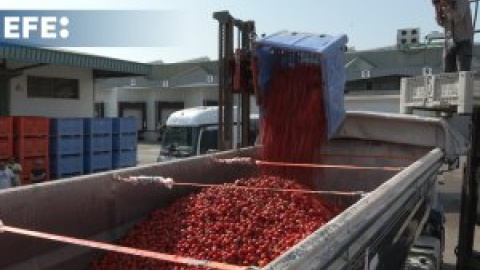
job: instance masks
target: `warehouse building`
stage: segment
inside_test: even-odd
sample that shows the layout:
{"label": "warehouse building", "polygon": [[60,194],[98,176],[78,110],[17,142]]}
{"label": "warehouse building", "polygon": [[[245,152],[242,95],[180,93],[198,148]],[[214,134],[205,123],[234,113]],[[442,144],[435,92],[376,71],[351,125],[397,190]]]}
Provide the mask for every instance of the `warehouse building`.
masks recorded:
{"label": "warehouse building", "polygon": [[[433,43],[431,44],[420,44],[413,46],[394,46],[365,51],[349,52],[346,55],[346,70],[347,74],[346,93],[346,107],[351,110],[370,110],[390,112],[399,112],[399,104],[400,84],[401,78],[405,77],[420,76],[426,74],[434,74],[441,73],[443,69],[442,55],[443,53],[443,44]],[[472,63],[472,70],[480,70],[480,44],[475,44],[474,49]]]}
{"label": "warehouse building", "polygon": [[[400,89],[400,79],[404,77],[419,76],[425,73],[441,73],[443,69],[442,64],[443,45],[439,44],[425,45],[407,48],[389,47],[366,51],[352,52],[346,54],[346,68],[348,81],[346,85],[346,89],[347,93],[363,92],[368,91],[387,91]],[[472,70],[480,70],[480,44],[475,44],[472,63]]]}
{"label": "warehouse building", "polygon": [[[185,108],[200,106],[214,106],[218,104],[218,66],[216,61],[202,60],[203,61],[158,65],[154,67],[153,75],[157,80],[150,80],[143,77],[134,77],[96,80],[96,112],[98,117],[133,117],[137,118],[138,127],[140,138],[150,141],[155,141],[159,140],[158,128],[165,123],[168,117],[173,112]],[[253,96],[251,101],[253,113],[257,111]]]}
{"label": "warehouse building", "polygon": [[[424,37],[421,37],[421,33],[420,28],[406,28],[397,30],[397,40],[396,45],[377,49],[361,51],[351,51],[346,53],[346,71],[347,75],[346,92],[346,97],[345,101],[347,109],[352,110],[361,110],[390,112],[399,113],[399,100],[401,78],[441,73],[443,70],[443,52],[444,44],[443,33],[435,32],[431,32]],[[472,70],[480,70],[480,44],[475,44],[474,47],[472,63]],[[424,43],[420,43],[421,38],[425,39]]]}
{"label": "warehouse building", "polygon": [[[203,59],[199,61],[170,64],[160,64],[154,65],[152,76],[156,80],[151,80],[140,77],[117,78],[96,80],[96,96],[97,116],[133,116],[138,118],[138,128],[145,140],[154,141],[158,138],[157,128],[165,122],[170,113],[176,110],[189,107],[205,105],[216,105],[218,98],[218,66],[216,62]],[[390,112],[399,112],[399,104],[400,82],[403,77],[419,76],[430,73],[440,73],[442,69],[442,63],[443,43],[436,42],[405,44],[398,44],[394,46],[361,51],[348,50],[346,54],[346,72],[347,76],[345,105],[348,110],[360,110]],[[480,44],[475,44],[472,65],[473,70],[480,70]],[[252,98],[252,107],[257,110],[254,98]]]}
{"label": "warehouse building", "polygon": [[59,117],[94,117],[94,79],[131,76],[150,76],[152,69],[150,65],[102,57],[63,51],[21,46],[0,46],[0,115],[7,116],[36,116]]}

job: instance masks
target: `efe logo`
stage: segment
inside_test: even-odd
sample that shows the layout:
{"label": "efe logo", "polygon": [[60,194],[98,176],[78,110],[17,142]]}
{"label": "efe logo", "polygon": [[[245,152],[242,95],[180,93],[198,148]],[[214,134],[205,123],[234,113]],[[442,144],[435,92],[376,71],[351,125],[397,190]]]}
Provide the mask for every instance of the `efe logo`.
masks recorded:
{"label": "efe logo", "polygon": [[[52,16],[4,16],[4,39],[29,39],[32,34],[36,32],[39,33],[41,39],[56,39],[58,35],[61,39],[67,39],[69,35],[69,32],[67,28],[69,21],[68,17],[63,16],[59,18]],[[62,29],[57,29],[57,20],[61,28]]]}

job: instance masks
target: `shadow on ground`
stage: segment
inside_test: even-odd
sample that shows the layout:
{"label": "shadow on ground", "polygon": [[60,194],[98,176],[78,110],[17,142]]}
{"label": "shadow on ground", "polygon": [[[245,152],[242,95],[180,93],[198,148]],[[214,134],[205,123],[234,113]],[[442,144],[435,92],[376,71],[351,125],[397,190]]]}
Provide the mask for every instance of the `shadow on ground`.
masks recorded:
{"label": "shadow on ground", "polygon": [[460,192],[456,191],[457,192],[441,192],[440,190],[439,195],[439,199],[442,203],[445,213],[459,213],[460,208],[461,204],[461,197]]}
{"label": "shadow on ground", "polygon": [[442,268],[442,270],[456,270],[456,266],[454,264],[448,263],[443,263]]}

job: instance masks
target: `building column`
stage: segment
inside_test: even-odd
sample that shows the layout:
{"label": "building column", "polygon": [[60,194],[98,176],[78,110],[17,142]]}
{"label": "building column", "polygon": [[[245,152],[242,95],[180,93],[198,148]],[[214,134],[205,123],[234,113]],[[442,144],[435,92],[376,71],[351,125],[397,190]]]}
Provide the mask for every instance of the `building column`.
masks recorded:
{"label": "building column", "polygon": [[146,119],[147,125],[147,131],[145,134],[145,139],[148,141],[153,142],[157,142],[158,138],[158,134],[156,131],[156,93],[154,89],[150,89],[152,90],[149,90],[149,98],[147,101]]}
{"label": "building column", "polygon": [[114,88],[110,90],[109,89],[110,93],[106,101],[105,116],[108,117],[119,117],[118,104],[118,88],[114,87]]}

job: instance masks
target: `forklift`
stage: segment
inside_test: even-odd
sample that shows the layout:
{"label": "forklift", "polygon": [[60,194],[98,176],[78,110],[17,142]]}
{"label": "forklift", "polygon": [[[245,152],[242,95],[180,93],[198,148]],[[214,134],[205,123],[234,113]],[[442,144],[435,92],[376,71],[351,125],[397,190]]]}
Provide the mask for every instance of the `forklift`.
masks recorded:
{"label": "forklift", "polygon": [[[255,138],[249,138],[249,126],[250,96],[255,95],[259,98],[255,85],[256,81],[255,75],[256,61],[254,53],[254,46],[256,38],[254,21],[244,21],[233,18],[227,10],[213,13],[213,18],[219,22],[219,115],[218,143],[219,150],[235,149],[247,146],[249,141]],[[461,195],[461,203],[458,238],[458,243],[455,253],[457,257],[456,270],[480,270],[480,253],[474,250],[474,239],[476,230],[480,223],[480,210],[478,198],[479,191],[480,165],[480,107],[474,107],[471,112],[461,114],[470,118],[469,134],[470,140],[470,149],[463,170],[463,179]],[[238,113],[241,124],[239,145],[233,145],[233,114]],[[435,111],[443,117],[449,117],[456,113],[450,108],[444,107]],[[473,24],[475,29],[478,10],[479,0],[469,0],[474,6]],[[237,46],[234,46],[234,28],[238,29]],[[416,107],[415,109],[428,110],[432,108],[428,103],[423,107]],[[236,99],[238,111],[234,112],[235,102]],[[480,30],[475,30],[476,34]]]}

